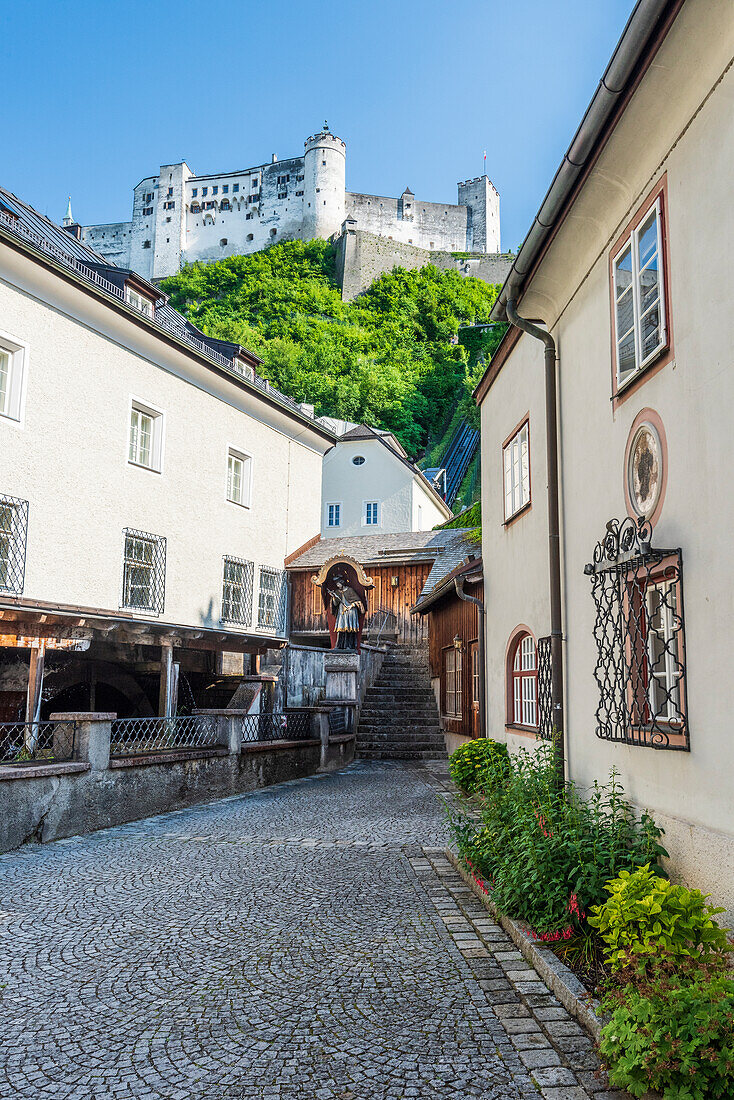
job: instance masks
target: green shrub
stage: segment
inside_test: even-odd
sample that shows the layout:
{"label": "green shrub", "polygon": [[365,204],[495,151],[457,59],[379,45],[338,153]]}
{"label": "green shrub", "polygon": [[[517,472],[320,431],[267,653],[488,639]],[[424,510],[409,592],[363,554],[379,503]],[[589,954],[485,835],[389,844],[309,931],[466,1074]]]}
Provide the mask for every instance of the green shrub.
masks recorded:
{"label": "green shrub", "polygon": [[479,788],[492,787],[498,782],[505,782],[510,771],[509,756],[506,745],[484,738],[480,738],[466,742],[449,757],[449,771],[452,779],[463,792],[473,795]]}
{"label": "green shrub", "polygon": [[667,962],[657,966],[654,977],[642,987],[628,986],[605,1000],[604,1007],[612,1012],[610,1021],[602,1030],[600,1050],[607,1063],[611,1082],[639,1098],[652,1088],[661,1092],[665,1100],[705,1100],[734,1097],[734,981],[706,964],[689,960],[687,964]]}
{"label": "green shrub", "polygon": [[[659,843],[661,831],[646,814],[638,822],[613,772],[609,785],[596,784],[585,799],[572,783],[558,790],[555,752],[548,742],[533,751],[514,754],[505,782],[485,789],[479,801],[481,822],[460,811],[449,812],[460,855],[486,882],[499,909],[510,916],[527,921],[539,935],[555,940],[580,925],[588,907],[605,901],[604,884],[619,873],[656,861],[665,851]],[[452,756],[452,774],[464,789],[471,787],[471,774],[481,775],[478,759],[474,761],[474,773],[462,756],[460,774]]]}
{"label": "green shrub", "polygon": [[621,969],[633,958],[641,961],[663,953],[671,958],[698,957],[716,951],[728,951],[727,935],[712,918],[725,910],[706,904],[706,896],[698,890],[690,890],[661,878],[654,868],[646,865],[634,871],[621,870],[615,879],[607,883],[605,889],[611,895],[605,903],[594,907],[588,918],[589,924],[598,930],[606,945],[605,958],[613,971]]}

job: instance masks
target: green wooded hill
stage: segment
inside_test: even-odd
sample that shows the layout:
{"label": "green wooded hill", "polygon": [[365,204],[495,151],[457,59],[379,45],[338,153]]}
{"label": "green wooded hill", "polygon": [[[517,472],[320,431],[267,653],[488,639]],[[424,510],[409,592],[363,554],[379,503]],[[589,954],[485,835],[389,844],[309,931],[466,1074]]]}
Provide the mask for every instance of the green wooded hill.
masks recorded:
{"label": "green wooded hill", "polygon": [[412,272],[398,269],[377,279],[365,293],[352,302],[343,302],[335,276],[333,246],[323,240],[285,242],[249,256],[234,257],[210,264],[193,264],[162,283],[174,307],[208,335],[241,343],[263,359],[261,374],[294,399],[314,404],[317,415],[329,415],[392,430],[414,458],[440,438],[460,402],[471,412],[470,394],[478,372],[476,348],[450,342],[462,325],[487,321],[499,288],[430,266]]}

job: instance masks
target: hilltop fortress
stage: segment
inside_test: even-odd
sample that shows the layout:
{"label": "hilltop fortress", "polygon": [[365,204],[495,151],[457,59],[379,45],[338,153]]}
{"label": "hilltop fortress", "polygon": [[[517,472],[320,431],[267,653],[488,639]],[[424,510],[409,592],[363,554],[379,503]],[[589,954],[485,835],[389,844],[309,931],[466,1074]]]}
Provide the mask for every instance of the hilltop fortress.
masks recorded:
{"label": "hilltop fortress", "polygon": [[[177,273],[186,262],[212,262],[229,256],[253,253],[279,241],[360,234],[395,242],[395,251],[415,253],[413,267],[424,251],[442,253],[452,265],[461,266],[449,255],[454,252],[473,253],[476,258],[500,252],[499,194],[486,175],[458,184],[458,204],[421,201],[407,188],[398,199],[346,191],[346,145],[326,125],[304,142],[304,155],[280,161],[273,155],[270,163],[243,170],[196,176],[185,162],[161,166],[159,174],[142,180],[134,189],[132,221],[81,227],[81,240],[116,264],[154,280]],[[70,228],[73,223],[70,208],[63,223]],[[433,262],[429,254],[423,262]]]}

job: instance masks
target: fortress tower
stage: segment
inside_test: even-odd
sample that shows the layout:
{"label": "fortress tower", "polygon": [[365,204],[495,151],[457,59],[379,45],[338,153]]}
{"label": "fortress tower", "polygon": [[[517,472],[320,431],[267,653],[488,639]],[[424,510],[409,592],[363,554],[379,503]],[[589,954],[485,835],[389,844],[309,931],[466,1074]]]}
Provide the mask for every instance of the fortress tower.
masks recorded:
{"label": "fortress tower", "polygon": [[339,230],[345,216],[346,150],[345,142],[330,132],[326,121],[322,130],[306,140],[304,162],[304,188],[306,201],[303,219],[303,239],[327,238]]}
{"label": "fortress tower", "polygon": [[[499,195],[486,175],[458,184],[458,204],[421,200],[408,187],[399,198],[346,191],[346,144],[324,124],[323,129],[307,138],[301,156],[280,159],[273,153],[270,161],[244,169],[196,175],[184,161],[160,166],[159,172],[140,181],[134,188],[131,221],[79,227],[83,240],[118,266],[134,269],[147,278],[157,280],[176,273],[185,263],[215,261],[231,256],[251,254],[283,241],[337,238],[347,222],[351,229],[395,244],[382,246],[383,260],[391,270],[390,249],[408,246],[416,250],[416,263],[424,253],[447,254],[446,264],[456,265],[455,252],[474,252],[481,256],[499,252]],[[408,263],[402,252],[393,263]]]}

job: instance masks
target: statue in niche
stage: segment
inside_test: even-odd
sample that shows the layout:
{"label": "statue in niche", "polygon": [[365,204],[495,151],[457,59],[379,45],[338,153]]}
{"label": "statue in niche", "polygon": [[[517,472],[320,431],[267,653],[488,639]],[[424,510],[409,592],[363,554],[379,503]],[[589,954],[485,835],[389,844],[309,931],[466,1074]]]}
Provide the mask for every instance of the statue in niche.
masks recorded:
{"label": "statue in niche", "polygon": [[335,619],[335,632],[337,636],[336,649],[357,650],[361,623],[366,611],[365,603],[343,574],[337,573],[333,578],[333,588],[327,589],[327,595],[330,599],[332,613]]}
{"label": "statue in niche", "polygon": [[368,605],[368,590],[374,586],[374,582],[366,576],[360,563],[346,555],[330,559],[311,580],[321,591],[321,599],[327,618],[332,649],[344,651],[359,652],[363,628]]}

